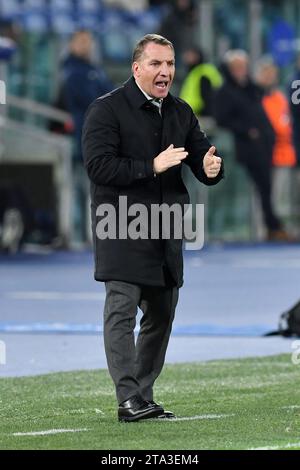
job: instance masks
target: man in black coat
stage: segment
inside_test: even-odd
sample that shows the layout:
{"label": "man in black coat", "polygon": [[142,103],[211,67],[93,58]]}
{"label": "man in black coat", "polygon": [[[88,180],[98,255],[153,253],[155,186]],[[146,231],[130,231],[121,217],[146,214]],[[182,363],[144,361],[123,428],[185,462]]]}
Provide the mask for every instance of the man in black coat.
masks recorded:
{"label": "man in black coat", "polygon": [[273,209],[271,198],[271,178],[273,146],[275,141],[275,136],[273,128],[264,110],[262,103],[262,92],[256,84],[252,82],[249,76],[249,59],[247,53],[242,50],[230,50],[225,54],[223,71],[224,75],[224,84],[217,90],[215,102],[215,111],[217,123],[232,132],[235,140],[236,154],[237,160],[244,166],[255,185],[259,194],[265,222],[267,229],[267,239],[272,240],[288,239],[286,232],[282,229],[281,224]]}
{"label": "man in black coat", "polygon": [[[175,71],[174,49],[171,42],[158,35],[147,35],[138,42],[134,51],[132,65],[133,76],[121,87],[93,102],[87,113],[83,133],[83,151],[85,166],[91,182],[91,203],[95,261],[95,280],[105,281],[106,297],[104,312],[104,341],[109,371],[115,384],[118,403],[118,416],[120,421],[135,421],[146,418],[175,416],[153,401],[153,385],[162,370],[178,297],[178,291],[183,283],[182,237],[176,238],[173,231],[181,224],[182,218],[166,222],[160,215],[158,228],[143,217],[139,219],[140,236],[128,236],[137,208],[150,212],[153,208],[163,204],[169,207],[174,204],[181,208],[190,201],[181,176],[181,162],[188,164],[199,181],[208,185],[216,184],[223,176],[222,162],[200,128],[198,122],[189,105],[169,93]],[[138,306],[143,313],[136,345],[133,338]]]}

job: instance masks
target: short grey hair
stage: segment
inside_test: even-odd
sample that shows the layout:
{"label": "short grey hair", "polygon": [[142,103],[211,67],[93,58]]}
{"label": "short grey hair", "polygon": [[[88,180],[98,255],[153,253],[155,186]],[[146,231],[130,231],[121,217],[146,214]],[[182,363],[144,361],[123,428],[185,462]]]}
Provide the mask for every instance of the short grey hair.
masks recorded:
{"label": "short grey hair", "polygon": [[249,61],[249,56],[247,52],[245,50],[241,49],[231,49],[226,52],[224,56],[224,60],[225,64],[229,65],[230,64],[235,60],[238,59],[243,59]]}
{"label": "short grey hair", "polygon": [[139,40],[135,47],[133,51],[132,59],[132,63],[136,62],[140,59],[143,54],[144,51],[147,44],[152,43],[170,47],[174,54],[175,54],[174,49],[174,47],[171,41],[160,35],[156,34],[147,34]]}
{"label": "short grey hair", "polygon": [[264,55],[266,56],[262,56],[255,64],[254,69],[254,73],[256,77],[260,72],[266,68],[271,67],[278,68],[276,64],[271,55]]}

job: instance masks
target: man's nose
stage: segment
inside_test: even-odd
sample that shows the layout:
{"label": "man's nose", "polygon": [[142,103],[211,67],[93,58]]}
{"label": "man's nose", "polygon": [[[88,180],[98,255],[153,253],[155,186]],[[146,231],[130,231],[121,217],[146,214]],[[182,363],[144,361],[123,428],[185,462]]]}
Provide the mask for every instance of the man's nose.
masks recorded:
{"label": "man's nose", "polygon": [[161,65],[160,72],[161,75],[168,76],[169,71],[168,67],[166,63],[162,63]]}

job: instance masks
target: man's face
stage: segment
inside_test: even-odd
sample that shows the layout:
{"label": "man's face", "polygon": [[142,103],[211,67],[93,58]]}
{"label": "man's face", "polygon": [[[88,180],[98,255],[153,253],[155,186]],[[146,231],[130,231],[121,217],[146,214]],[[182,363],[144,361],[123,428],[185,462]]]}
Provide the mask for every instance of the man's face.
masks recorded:
{"label": "man's face", "polygon": [[271,65],[265,65],[267,66],[263,67],[257,75],[257,80],[260,85],[267,88],[271,87],[277,84],[278,80],[278,74],[277,69],[275,66]]}
{"label": "man's face", "polygon": [[230,72],[233,77],[239,84],[243,84],[247,82],[248,78],[248,60],[245,58],[241,57],[237,57],[230,63],[229,68]]}
{"label": "man's face", "polygon": [[171,48],[168,46],[160,45],[152,42],[147,44],[141,57],[138,61],[133,63],[132,68],[134,77],[139,85],[146,93],[155,98],[164,98],[167,96],[173,80],[175,72],[175,63],[174,54]]}
{"label": "man's face", "polygon": [[80,57],[87,58],[85,59],[90,59],[92,54],[93,42],[92,36],[87,32],[78,32],[72,39],[71,43],[70,44],[70,49],[72,53]]}

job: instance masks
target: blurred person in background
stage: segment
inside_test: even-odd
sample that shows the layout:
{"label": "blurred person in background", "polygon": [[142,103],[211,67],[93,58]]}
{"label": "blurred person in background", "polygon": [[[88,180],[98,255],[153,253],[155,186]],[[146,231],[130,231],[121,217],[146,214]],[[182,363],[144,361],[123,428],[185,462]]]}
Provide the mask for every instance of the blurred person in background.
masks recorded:
{"label": "blurred person in background", "polygon": [[[291,112],[292,116],[293,136],[294,143],[296,151],[297,161],[297,166],[300,167],[300,90],[300,53],[297,58],[296,65],[296,69],[293,77],[289,87],[290,107]],[[295,87],[292,87],[293,82],[295,85]]]}
{"label": "blurred person in background", "polygon": [[180,92],[180,97],[188,103],[192,108],[194,113],[199,117],[210,118],[206,120],[205,130],[208,135],[210,135],[210,130],[213,130],[214,126],[214,121],[213,117],[214,111],[214,102],[216,91],[222,84],[222,76],[216,66],[205,61],[203,52],[198,46],[192,46],[183,52],[183,62],[187,70],[187,75],[183,82]]}
{"label": "blurred person in background", "polygon": [[159,31],[161,35],[168,38],[172,42],[177,58],[178,56],[177,62],[179,62],[182,54],[189,46],[195,42],[195,28],[197,24],[197,4],[195,0],[172,0],[169,4],[170,10],[162,21]]}
{"label": "blurred person in background", "polygon": [[280,207],[284,201],[285,205],[289,207],[289,211],[291,214],[292,194],[292,174],[291,170],[296,164],[296,153],[293,142],[291,116],[288,99],[278,88],[278,68],[274,63],[272,59],[268,57],[264,57],[256,64],[255,76],[257,84],[261,87],[263,93],[262,104],[275,132],[275,144],[273,150],[273,155],[272,162],[274,170],[273,185],[273,199],[276,207]]}
{"label": "blurred person in background", "polygon": [[257,83],[261,88],[263,93],[262,104],[275,132],[275,144],[273,150],[273,157],[272,161],[274,166],[291,167],[295,166],[296,162],[296,154],[292,139],[292,125],[288,99],[278,88],[278,68],[274,63],[271,58],[267,57],[261,59],[256,65],[255,77]]}
{"label": "blurred person in background", "polygon": [[85,241],[86,237],[86,222],[87,186],[86,176],[83,170],[81,146],[81,136],[85,113],[90,103],[98,97],[112,90],[113,86],[102,67],[93,62],[94,41],[90,32],[85,30],[79,30],[74,33],[71,38],[67,55],[62,62],[62,79],[61,88],[59,94],[66,111],[72,115],[74,140],[73,167],[74,184],[76,196],[75,216],[75,236],[78,241]]}
{"label": "blurred person in background", "polygon": [[[98,99],[89,107],[83,131],[83,152],[86,169],[91,182],[93,235],[95,262],[95,279],[105,283],[106,295],[104,310],[104,342],[109,371],[115,385],[118,404],[118,420],[123,421],[136,421],[152,417],[171,418],[175,415],[166,411],[153,400],[153,386],[163,367],[179,294],[179,289],[183,284],[182,235],[175,237],[174,228],[181,224],[183,220],[160,220],[158,224],[144,220],[138,222],[146,235],[132,238],[128,233],[132,219],[125,214],[139,204],[148,213],[163,203],[169,208],[175,205],[182,207],[189,202],[188,193],[181,176],[181,167],[183,161],[190,167],[198,181],[208,185],[215,185],[223,178],[222,159],[215,155],[216,151],[200,129],[198,121],[189,105],[169,93],[175,75],[175,57],[172,43],[159,35],[149,34],[142,38],[134,48],[132,63],[132,75],[123,86]],[[134,331],[138,306],[143,311],[138,338],[135,344]],[[103,219],[104,203],[114,209],[116,220]],[[128,209],[124,206],[120,196],[128,200]],[[105,231],[112,229],[112,237]],[[157,228],[157,236],[151,233]],[[166,230],[170,236],[163,236]]]}
{"label": "blurred person in background", "polygon": [[[293,139],[294,144],[296,152],[296,167],[294,173],[295,184],[293,186],[293,202],[296,209],[297,216],[300,212],[300,54],[298,54],[296,62],[296,67],[291,81],[288,88],[289,102],[292,119]],[[300,237],[300,230],[298,234]],[[298,217],[298,223],[299,221],[299,215]]]}
{"label": "blurred person in background", "polygon": [[218,125],[231,131],[235,140],[236,155],[238,162],[244,166],[255,185],[259,193],[265,223],[267,230],[267,240],[287,240],[288,236],[274,211],[271,198],[272,186],[272,177],[271,173],[272,167],[273,148],[275,141],[275,133],[262,104],[262,94],[260,89],[249,77],[249,56],[244,50],[230,50],[225,54],[223,67],[224,83],[217,92],[215,103],[215,114]]}
{"label": "blurred person in background", "polygon": [[75,160],[82,161],[81,146],[81,135],[85,113],[90,103],[98,97],[112,90],[113,86],[103,69],[103,68],[93,62],[94,41],[90,32],[85,30],[79,30],[72,35],[69,45],[69,50],[62,63],[62,88],[63,100],[67,110],[71,113],[73,120],[76,143],[74,156]]}

